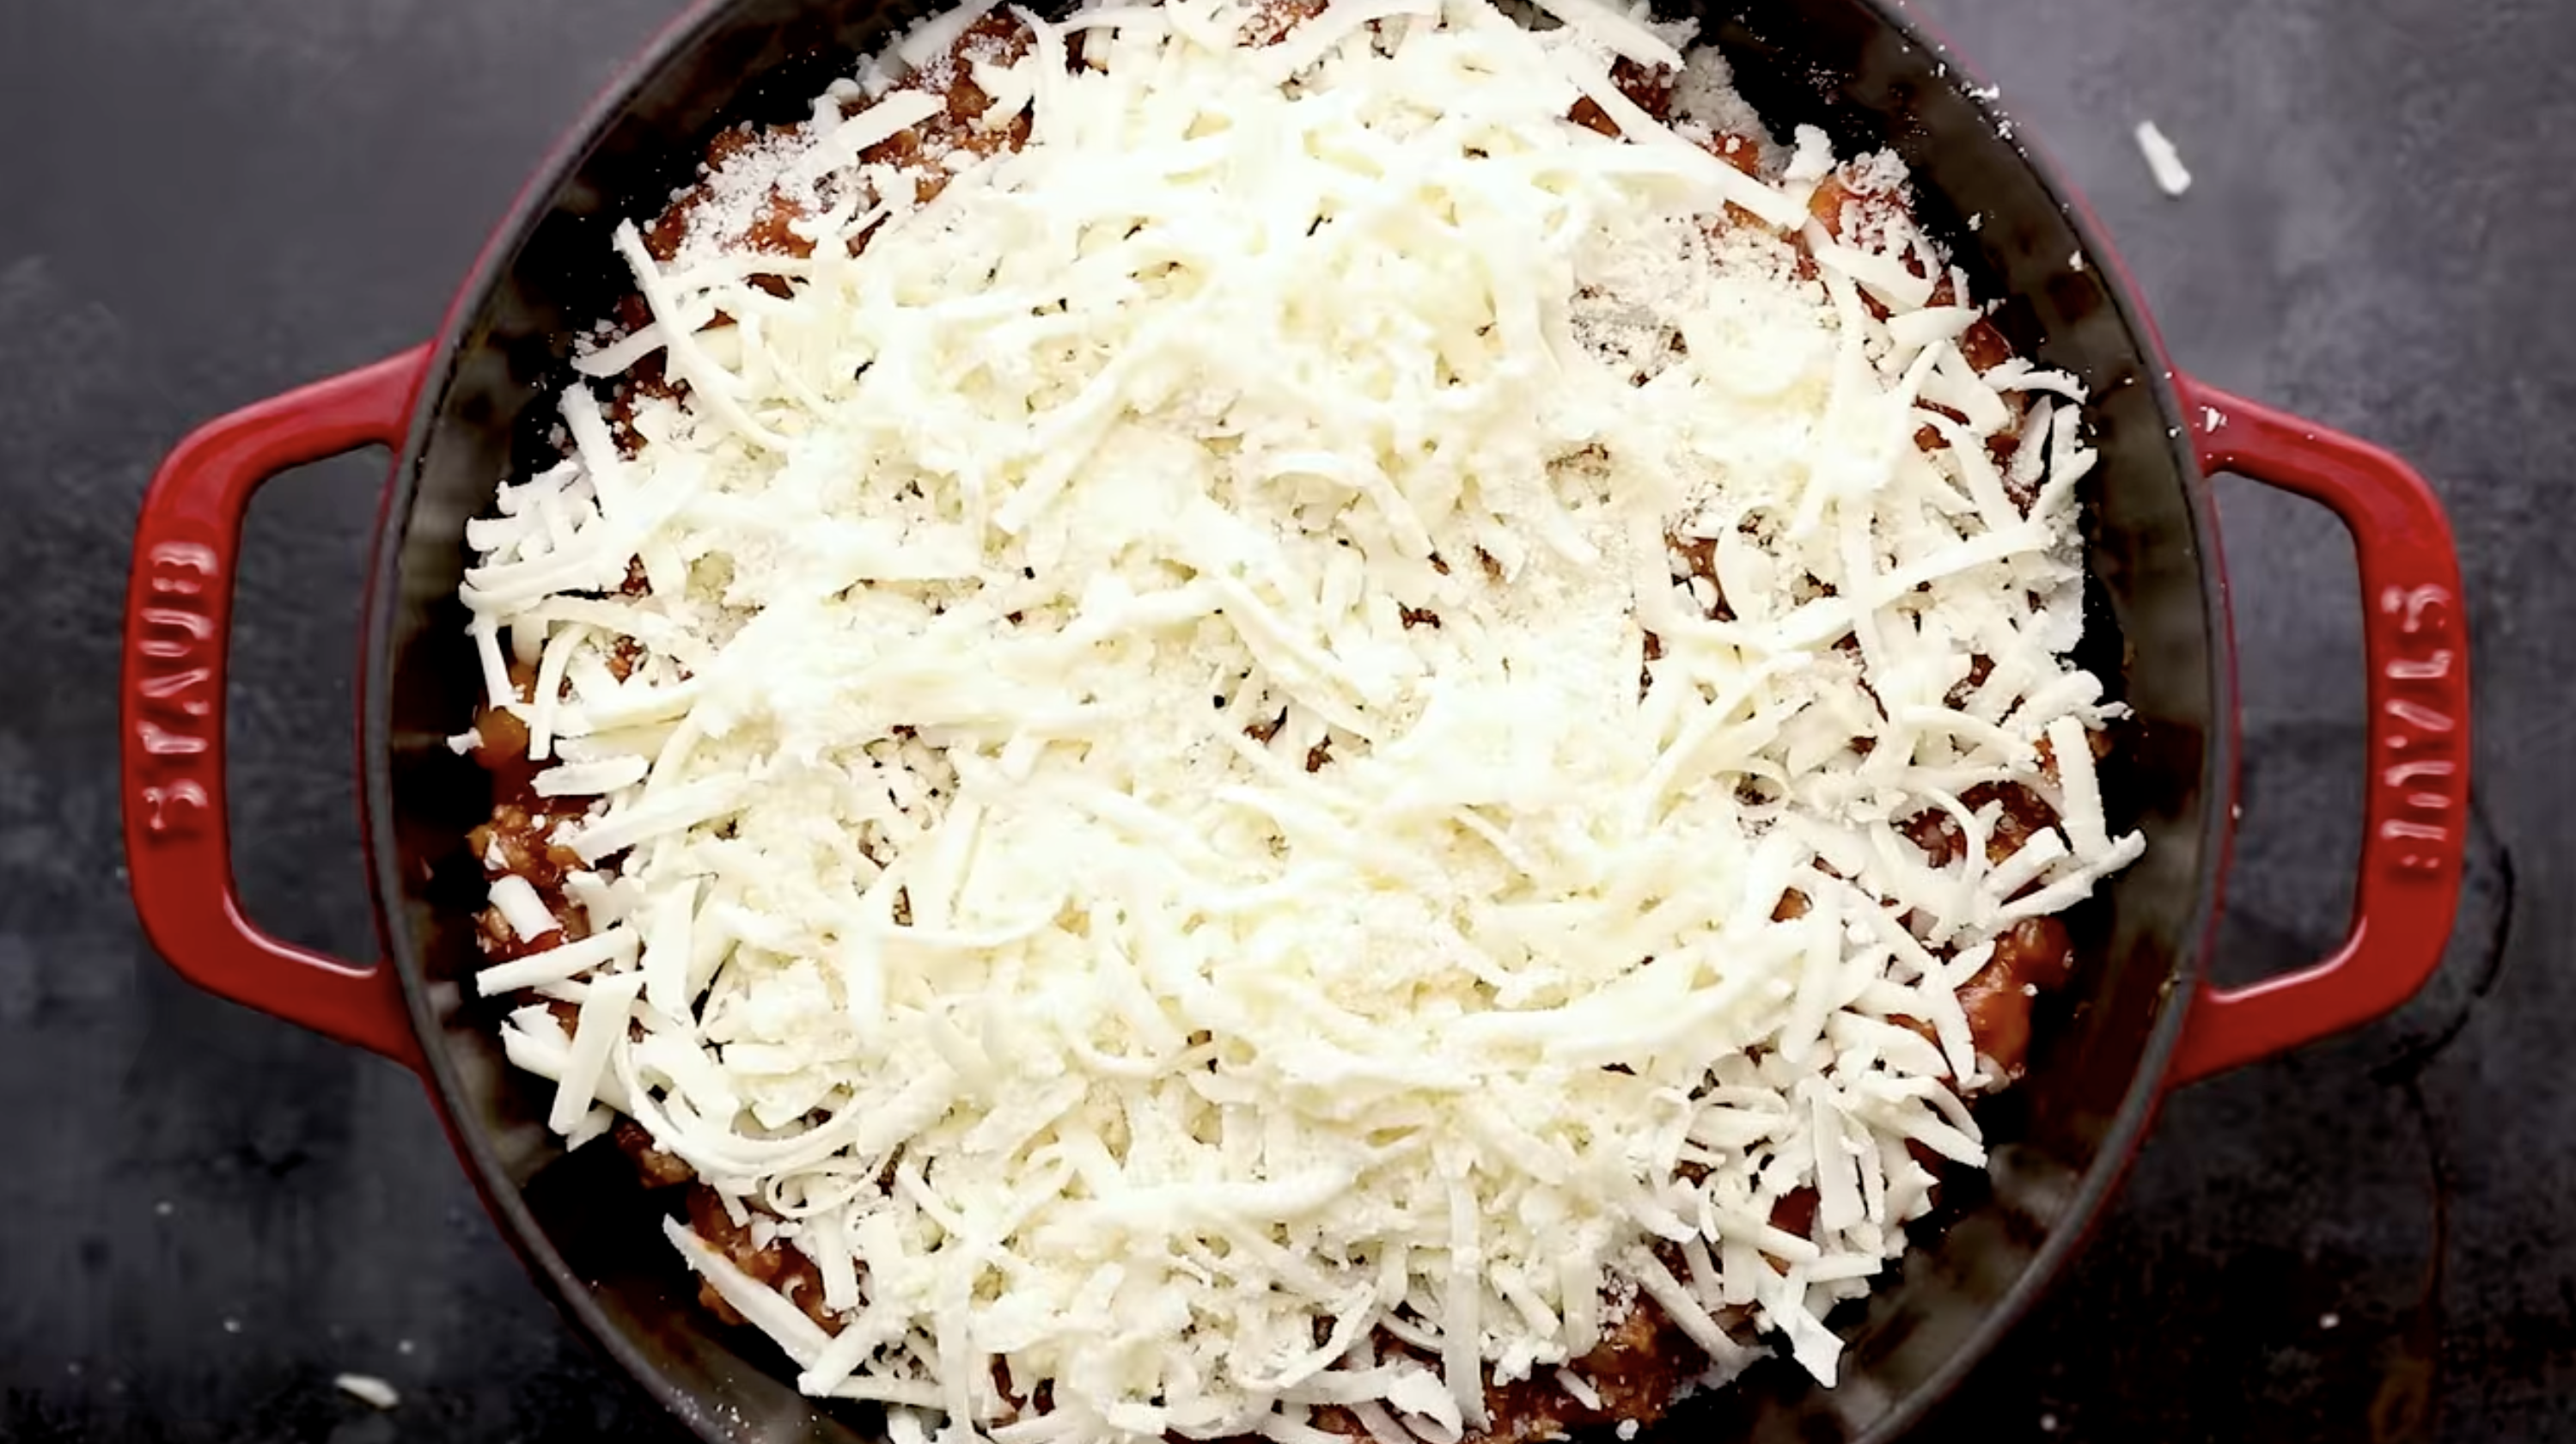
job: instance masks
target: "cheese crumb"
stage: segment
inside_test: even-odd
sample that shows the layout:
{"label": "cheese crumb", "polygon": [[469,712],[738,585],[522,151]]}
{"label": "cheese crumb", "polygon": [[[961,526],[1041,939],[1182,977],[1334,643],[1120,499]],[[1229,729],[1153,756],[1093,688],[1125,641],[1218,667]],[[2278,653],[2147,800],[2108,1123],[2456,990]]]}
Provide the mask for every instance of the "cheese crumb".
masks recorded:
{"label": "cheese crumb", "polygon": [[2157,184],[2168,196],[2179,197],[2188,191],[2192,183],[2191,173],[2184,165],[2175,146],[2152,120],[2140,121],[2135,129],[2135,137]]}
{"label": "cheese crumb", "polygon": [[400,1404],[400,1393],[383,1379],[370,1375],[354,1373],[343,1373],[335,1376],[333,1382],[336,1388],[379,1410],[392,1410]]}

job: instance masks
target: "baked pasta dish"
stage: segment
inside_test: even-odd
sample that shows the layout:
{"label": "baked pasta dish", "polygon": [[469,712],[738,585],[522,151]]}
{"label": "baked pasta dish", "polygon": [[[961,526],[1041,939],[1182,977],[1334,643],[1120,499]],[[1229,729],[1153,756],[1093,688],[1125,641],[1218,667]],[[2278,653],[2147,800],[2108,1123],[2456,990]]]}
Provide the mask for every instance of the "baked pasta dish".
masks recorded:
{"label": "baked pasta dish", "polygon": [[634,298],[576,344],[554,465],[507,480],[470,533],[464,596],[490,699],[453,742],[492,775],[480,974],[513,1061],[552,1084],[554,1129],[632,1152],[710,1306],[772,1339],[807,1394],[885,1404],[896,1439],[1038,1444],[1511,1442],[1641,1423],[1775,1351],[1830,1384],[1840,1348],[1827,1315],[1891,1273],[1947,1171],[1985,1162],[1974,1103],[2022,1070],[2035,1000],[2077,967],[2062,914],[2143,847],[2107,819],[2096,767],[2121,706],[2069,657],[2084,627],[2078,486],[2089,470],[2081,384],[2017,356],[1914,211],[1902,162],[1767,128],[1693,32],[1607,0],[1139,0],[1048,17],[980,2],[922,23],[788,124],[726,130],[691,186],[613,232]]}

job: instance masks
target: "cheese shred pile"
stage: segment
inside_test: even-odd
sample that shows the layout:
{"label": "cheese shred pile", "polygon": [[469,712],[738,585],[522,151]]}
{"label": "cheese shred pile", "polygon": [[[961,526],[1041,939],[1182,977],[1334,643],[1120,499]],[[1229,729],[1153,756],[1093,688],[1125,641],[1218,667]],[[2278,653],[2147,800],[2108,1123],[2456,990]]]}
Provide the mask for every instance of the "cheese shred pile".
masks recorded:
{"label": "cheese shred pile", "polygon": [[[1334,0],[1266,46],[1234,0],[1170,0],[1037,20],[1023,58],[975,67],[989,128],[1028,119],[1025,146],[965,156],[930,200],[858,153],[931,113],[891,60],[804,128],[778,174],[806,199],[810,258],[698,247],[667,266],[619,230],[652,324],[592,352],[561,401],[567,459],[501,490],[463,587],[495,701],[526,722],[539,796],[561,799],[585,928],[481,973],[516,1063],[558,1082],[553,1125],[579,1140],[628,1115],[753,1227],[814,1264],[832,1330],[675,1222],[675,1247],[794,1361],[804,1391],[896,1404],[899,1434],[1039,1444],[1246,1436],[1319,1444],[1314,1410],[1339,1405],[1386,1444],[1454,1444],[1486,1422],[1487,1381],[1562,1378],[1644,1296],[1731,1375],[1773,1339],[1830,1383],[1839,1346],[1822,1317],[1883,1274],[1930,1203],[1926,1157],[1983,1164],[1967,1097],[1997,1083],[1955,996],[2015,922],[2063,910],[2141,849],[2106,825],[2086,736],[2120,711],[2066,656],[2081,631],[2079,385],[2019,362],[1972,369],[1966,280],[1896,211],[1830,234],[1808,212],[1837,161],[1812,131],[1740,173],[1708,143],[1740,115],[1713,52],[1695,51],[1669,125],[1611,83],[1614,62],[1678,67],[1689,35],[1590,0],[1527,24],[1476,0]],[[1990,862],[1998,808],[1961,799],[1996,782],[2029,787],[2064,820]],[[617,373],[655,352],[684,389],[602,409]],[[1938,867],[1898,827],[1931,810],[1965,842]],[[502,876],[493,901],[523,934],[549,925],[533,889]],[[1773,1225],[1783,1197],[1818,1198],[1806,1235]],[[1589,98],[1622,136],[1567,120]]]}

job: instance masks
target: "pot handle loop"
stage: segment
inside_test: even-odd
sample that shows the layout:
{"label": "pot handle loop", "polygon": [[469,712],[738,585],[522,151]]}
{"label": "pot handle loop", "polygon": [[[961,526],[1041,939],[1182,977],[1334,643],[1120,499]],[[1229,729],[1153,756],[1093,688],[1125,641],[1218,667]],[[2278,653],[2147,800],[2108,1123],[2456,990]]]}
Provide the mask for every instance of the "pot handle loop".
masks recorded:
{"label": "pot handle loop", "polygon": [[2194,422],[2204,472],[2230,472],[2322,502],[2345,523],[2354,541],[2363,600],[2369,707],[2365,828],[2354,911],[2346,940],[2332,956],[2303,970],[2233,990],[2203,983],[2173,1065],[2172,1082],[2189,1082],[2359,1025],[2395,1009],[2424,985],[2442,959],[2460,892],[2468,824],[2471,707],[2466,619],[2456,548],[2439,502],[2420,474],[2383,449],[2186,378],[2176,382]]}
{"label": "pot handle loop", "polygon": [[398,447],[433,348],[423,346],[233,412],[194,431],[166,459],[144,495],[123,630],[121,787],[132,894],[148,938],[183,976],[211,992],[417,1067],[421,1055],[398,981],[390,965],[355,967],[267,935],[242,915],[229,853],[224,734],[229,625],[242,520],[252,493],[281,471],[373,444]]}

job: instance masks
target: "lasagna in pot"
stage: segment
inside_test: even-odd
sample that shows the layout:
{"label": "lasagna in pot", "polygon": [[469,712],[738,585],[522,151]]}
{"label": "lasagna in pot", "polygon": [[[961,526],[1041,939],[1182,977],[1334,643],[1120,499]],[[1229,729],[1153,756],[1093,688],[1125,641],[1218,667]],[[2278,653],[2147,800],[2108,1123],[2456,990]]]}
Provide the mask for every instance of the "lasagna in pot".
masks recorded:
{"label": "lasagna in pot", "polygon": [[613,234],[635,296],[577,346],[555,464],[501,484],[463,584],[490,702],[455,741],[493,776],[481,972],[511,1059],[553,1084],[552,1124],[575,1144],[611,1134],[673,1203],[667,1232],[715,1310],[774,1339],[806,1393],[887,1405],[897,1439],[1082,1444],[1198,1439],[1455,1444],[1641,1423],[1775,1350],[1830,1384],[1840,1348],[1826,1315],[1889,1274],[1948,1169],[1985,1162],[1973,1102],[2022,1070],[2035,1000],[2076,966],[2061,914],[2142,848],[2106,820],[2095,767],[2120,706],[2079,666],[2084,388],[2015,355],[1913,211],[1902,164],[1763,125],[1692,30],[1596,0],[1507,13],[1482,0],[1167,0],[1041,16],[982,3],[929,20],[790,124],[725,131],[692,186]]}

